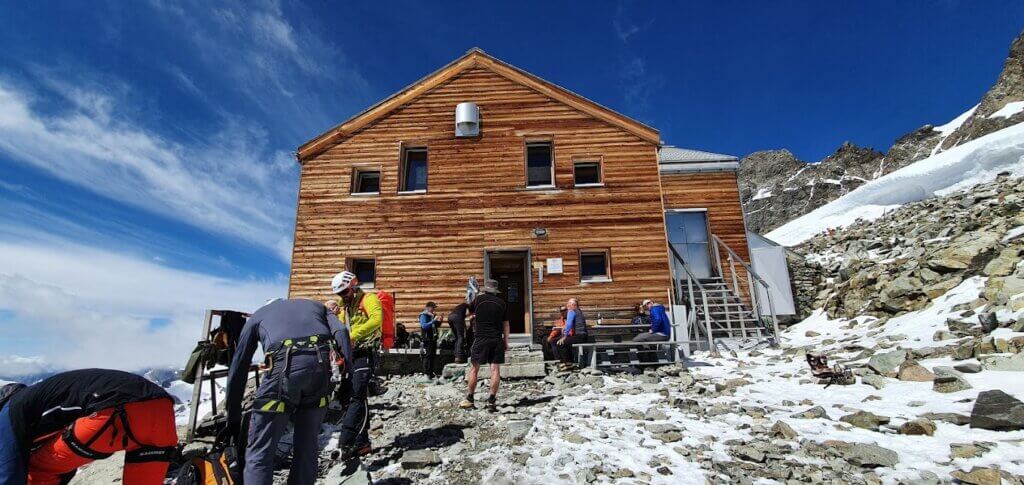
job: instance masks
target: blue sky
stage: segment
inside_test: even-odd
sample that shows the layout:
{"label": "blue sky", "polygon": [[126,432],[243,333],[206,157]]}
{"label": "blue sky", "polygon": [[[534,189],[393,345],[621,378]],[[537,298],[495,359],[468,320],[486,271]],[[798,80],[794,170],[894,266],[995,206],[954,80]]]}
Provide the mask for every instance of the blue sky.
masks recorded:
{"label": "blue sky", "polygon": [[[151,2],[21,2],[5,8],[0,20],[0,309],[0,377],[38,366],[108,365],[125,368],[180,361],[197,336],[200,311],[209,306],[247,308],[285,292],[298,175],[292,152],[304,141],[475,47],[660,129],[666,143],[742,155],[761,149],[788,148],[805,160],[821,159],[845,140],[885,150],[896,137],[926,123],[942,124],[972,106],[996,78],[1010,42],[1024,24],[1024,2],[513,2],[497,4],[474,2]],[[72,342],[52,343],[67,333],[88,334]]]}

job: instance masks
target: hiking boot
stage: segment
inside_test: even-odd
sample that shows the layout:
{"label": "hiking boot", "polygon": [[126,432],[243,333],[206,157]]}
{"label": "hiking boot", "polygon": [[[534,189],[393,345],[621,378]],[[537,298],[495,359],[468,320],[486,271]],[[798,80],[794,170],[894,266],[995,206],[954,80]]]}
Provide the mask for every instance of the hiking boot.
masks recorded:
{"label": "hiking boot", "polygon": [[497,412],[496,397],[492,395],[487,399],[486,406],[487,411],[492,412]]}
{"label": "hiking boot", "polygon": [[565,372],[573,370],[574,366],[573,364],[569,363],[560,363],[558,367],[558,371]]}
{"label": "hiking boot", "polygon": [[471,397],[467,397],[467,398],[461,401],[459,405],[460,409],[471,409],[475,408],[475,404],[473,399]]}
{"label": "hiking boot", "polygon": [[372,452],[372,448],[370,444],[366,444],[361,446],[355,445],[345,447],[341,457],[341,461],[347,461],[367,455]]}

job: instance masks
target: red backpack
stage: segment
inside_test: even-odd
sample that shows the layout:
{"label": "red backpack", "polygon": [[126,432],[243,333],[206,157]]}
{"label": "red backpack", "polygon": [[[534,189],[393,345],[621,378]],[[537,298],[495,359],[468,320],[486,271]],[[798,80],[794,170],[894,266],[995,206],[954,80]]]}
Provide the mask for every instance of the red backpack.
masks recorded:
{"label": "red backpack", "polygon": [[[381,313],[383,313],[381,320],[381,345],[386,349],[394,348],[394,297],[389,293],[381,291],[377,293],[377,299],[381,301]],[[366,309],[359,309],[366,312]],[[359,307],[363,306],[360,302]]]}

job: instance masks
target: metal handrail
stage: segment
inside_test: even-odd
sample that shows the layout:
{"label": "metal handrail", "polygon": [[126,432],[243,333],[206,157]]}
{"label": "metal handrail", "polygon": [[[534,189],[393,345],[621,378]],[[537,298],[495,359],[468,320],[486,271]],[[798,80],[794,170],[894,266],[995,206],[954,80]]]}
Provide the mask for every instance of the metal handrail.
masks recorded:
{"label": "metal handrail", "polygon": [[[711,327],[711,322],[712,318],[708,306],[708,299],[706,290],[700,282],[690,270],[685,261],[673,246],[670,243],[668,246],[672,255],[681,265],[684,270],[687,274],[689,301],[691,305],[695,302],[693,291],[693,284],[696,283],[698,290],[702,296],[705,319],[705,331],[709,347],[709,351],[713,355],[718,354],[714,344]],[[673,275],[674,285],[679,282]],[[691,313],[697,313],[693,310]]]}
{"label": "metal handrail", "polygon": [[[761,278],[745,260],[737,254],[715,234],[711,234],[716,246],[720,245],[726,250],[729,255],[730,263],[736,261],[746,270],[749,277],[748,282],[755,281],[763,287],[768,300],[770,315],[772,320],[773,346],[779,346],[778,337],[779,333],[776,313],[770,288],[767,282]],[[763,317],[759,302],[756,295],[756,291],[751,283],[751,298],[759,319]],[[736,279],[735,267],[731,266],[732,277],[734,281],[734,286],[738,296],[739,295],[738,286]],[[719,273],[723,269],[719,266]]]}

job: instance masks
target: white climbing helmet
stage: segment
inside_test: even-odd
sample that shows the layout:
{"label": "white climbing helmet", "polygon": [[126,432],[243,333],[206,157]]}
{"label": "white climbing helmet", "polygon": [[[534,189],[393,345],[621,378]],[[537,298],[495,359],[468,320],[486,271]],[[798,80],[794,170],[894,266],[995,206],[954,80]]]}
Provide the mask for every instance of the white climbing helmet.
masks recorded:
{"label": "white climbing helmet", "polygon": [[332,290],[334,294],[339,294],[351,286],[352,281],[356,279],[356,275],[354,273],[347,271],[342,271],[334,276],[332,280]]}

